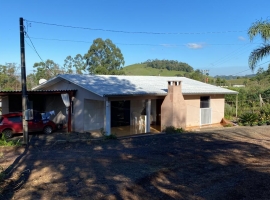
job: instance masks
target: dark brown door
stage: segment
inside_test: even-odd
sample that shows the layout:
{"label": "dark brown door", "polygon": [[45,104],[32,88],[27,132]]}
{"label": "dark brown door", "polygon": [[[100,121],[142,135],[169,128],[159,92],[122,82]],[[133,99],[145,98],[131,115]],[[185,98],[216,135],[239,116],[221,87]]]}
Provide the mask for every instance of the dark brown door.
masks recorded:
{"label": "dark brown door", "polygon": [[156,102],[156,123],[157,125],[161,125],[161,106],[163,102],[164,99],[157,99]]}

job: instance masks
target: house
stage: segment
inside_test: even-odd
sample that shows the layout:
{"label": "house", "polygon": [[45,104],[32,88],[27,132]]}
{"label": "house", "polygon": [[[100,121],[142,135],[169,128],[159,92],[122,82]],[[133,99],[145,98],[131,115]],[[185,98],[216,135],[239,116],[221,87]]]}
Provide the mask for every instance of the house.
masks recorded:
{"label": "house", "polygon": [[[151,132],[158,126],[160,131],[167,126],[172,126],[185,128],[203,126],[203,125],[220,123],[224,116],[225,94],[237,94],[237,92],[222,88],[183,77],[138,76],[96,75],[61,74],[39,85],[32,90],[40,91],[45,90],[49,91],[60,90],[69,90],[76,91],[76,95],[70,97],[70,105],[69,105],[71,129],[77,132],[87,132],[104,131],[107,135],[111,134],[113,129],[117,127],[127,127],[134,133],[140,133]],[[65,113],[65,108],[59,95],[58,99],[54,99],[53,103],[46,107],[56,111],[56,113]]]}

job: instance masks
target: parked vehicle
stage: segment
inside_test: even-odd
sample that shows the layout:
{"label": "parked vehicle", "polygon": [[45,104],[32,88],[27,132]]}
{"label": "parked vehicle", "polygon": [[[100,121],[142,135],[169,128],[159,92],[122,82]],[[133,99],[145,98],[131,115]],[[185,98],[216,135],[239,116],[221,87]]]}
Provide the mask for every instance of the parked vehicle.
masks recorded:
{"label": "parked vehicle", "polygon": [[[4,134],[6,138],[10,138],[16,133],[23,133],[22,118],[22,113],[11,113],[9,114],[5,114],[0,116],[0,133]],[[42,120],[41,114],[39,113],[35,113],[33,119],[28,121],[28,132],[38,132],[42,131],[43,133],[48,134],[52,133],[56,128],[56,125],[53,121],[49,120]]]}

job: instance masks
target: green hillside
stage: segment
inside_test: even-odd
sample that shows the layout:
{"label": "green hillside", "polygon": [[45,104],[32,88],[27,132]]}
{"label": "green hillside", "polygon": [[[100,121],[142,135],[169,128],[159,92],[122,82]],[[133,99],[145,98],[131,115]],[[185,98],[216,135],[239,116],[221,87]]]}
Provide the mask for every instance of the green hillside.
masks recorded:
{"label": "green hillside", "polygon": [[250,80],[247,78],[241,78],[237,79],[225,80],[231,85],[243,85],[245,82],[246,81]]}
{"label": "green hillside", "polygon": [[134,64],[124,67],[123,69],[126,75],[134,75],[151,76],[184,76],[182,75],[186,72],[178,71],[170,71],[166,69],[158,69],[149,67],[148,68],[146,64]]}

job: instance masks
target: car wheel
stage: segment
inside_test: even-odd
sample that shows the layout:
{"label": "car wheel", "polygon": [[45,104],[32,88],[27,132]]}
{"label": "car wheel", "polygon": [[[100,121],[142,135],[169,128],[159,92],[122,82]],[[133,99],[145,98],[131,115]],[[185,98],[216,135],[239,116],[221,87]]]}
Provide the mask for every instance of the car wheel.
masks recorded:
{"label": "car wheel", "polygon": [[46,126],[45,128],[44,126],[43,133],[46,134],[51,134],[53,130],[51,126]]}
{"label": "car wheel", "polygon": [[4,134],[5,138],[11,138],[13,134],[13,133],[11,129],[6,129],[1,133]]}

